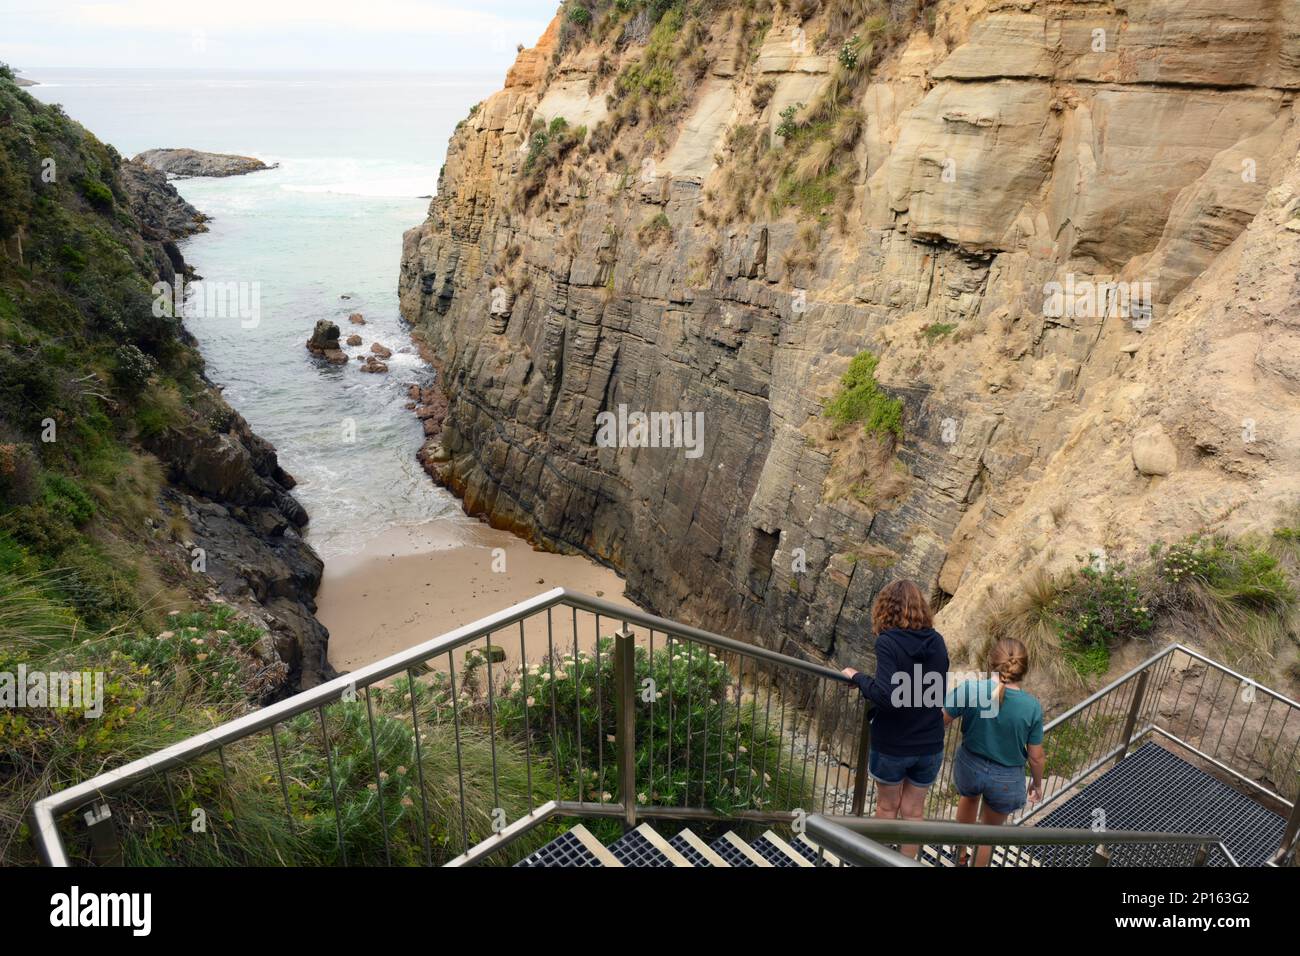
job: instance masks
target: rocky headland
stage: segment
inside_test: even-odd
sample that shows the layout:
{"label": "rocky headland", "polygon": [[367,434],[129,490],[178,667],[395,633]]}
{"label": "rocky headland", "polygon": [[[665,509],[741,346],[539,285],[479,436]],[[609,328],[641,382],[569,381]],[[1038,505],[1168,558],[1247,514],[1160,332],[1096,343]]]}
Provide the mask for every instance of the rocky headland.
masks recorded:
{"label": "rocky headland", "polygon": [[[62,114],[0,77],[0,93],[8,122],[0,126],[0,485],[0,541],[4,546],[4,572],[74,568],[74,598],[93,593],[78,612],[107,626],[137,625],[165,600],[175,606],[230,603],[268,633],[257,652],[270,678],[257,684],[269,697],[288,694],[334,675],[326,656],[328,633],[313,615],[323,564],[301,535],[309,516],[290,493],[295,481],[280,467],[274,447],[257,435],[206,376],[203,359],[170,298],[159,302],[158,283],[172,290],[189,271],[177,242],[203,228],[206,217],[182,198],[160,170],[143,161],[128,161]],[[58,168],[58,178],[41,177],[43,167]]]}

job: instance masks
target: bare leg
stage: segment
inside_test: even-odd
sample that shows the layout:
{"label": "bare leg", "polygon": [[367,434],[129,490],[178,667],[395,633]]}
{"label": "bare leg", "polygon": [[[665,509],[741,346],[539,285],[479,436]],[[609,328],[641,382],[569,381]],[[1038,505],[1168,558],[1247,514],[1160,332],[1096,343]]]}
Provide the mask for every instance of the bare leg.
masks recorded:
{"label": "bare leg", "polygon": [[[960,796],[956,813],[956,821],[960,823],[972,824],[977,821],[981,797]],[[969,854],[968,848],[963,846],[958,849],[958,866],[967,866]]]}
{"label": "bare leg", "polygon": [[[928,788],[917,786],[907,781],[903,782],[900,815],[905,820],[922,820],[924,816],[924,804]],[[917,845],[906,845],[899,848],[903,855],[915,858],[919,849]]]}
{"label": "bare leg", "polygon": [[[1009,814],[992,811],[986,803],[981,810],[981,823],[992,826],[1000,826],[1005,822]],[[991,856],[992,846],[982,846],[977,849],[976,860],[976,866],[988,866]]]}
{"label": "bare leg", "polygon": [[885,784],[877,782],[876,787],[877,791],[875,817],[889,820],[897,819],[901,803],[903,784]]}

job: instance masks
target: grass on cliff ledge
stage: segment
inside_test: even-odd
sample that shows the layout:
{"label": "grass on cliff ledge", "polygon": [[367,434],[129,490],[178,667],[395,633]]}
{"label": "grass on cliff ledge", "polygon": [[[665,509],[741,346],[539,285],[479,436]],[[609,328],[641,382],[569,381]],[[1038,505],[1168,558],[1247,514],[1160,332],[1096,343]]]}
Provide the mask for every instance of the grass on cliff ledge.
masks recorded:
{"label": "grass on cliff ledge", "polygon": [[839,390],[825,406],[824,414],[838,426],[843,427],[860,423],[864,432],[876,436],[893,435],[895,439],[901,440],[903,433],[902,421],[903,403],[885,393],[874,380],[879,359],[870,352],[862,352],[853,358],[848,369],[841,378]]}

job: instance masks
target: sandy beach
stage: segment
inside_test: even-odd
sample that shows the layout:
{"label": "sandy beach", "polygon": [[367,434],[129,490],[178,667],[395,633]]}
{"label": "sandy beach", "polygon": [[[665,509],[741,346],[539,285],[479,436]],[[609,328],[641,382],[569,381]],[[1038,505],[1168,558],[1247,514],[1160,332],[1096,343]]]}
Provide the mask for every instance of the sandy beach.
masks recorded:
{"label": "sandy beach", "polygon": [[[419,643],[554,587],[563,586],[632,607],[623,595],[623,580],[613,571],[582,557],[537,551],[518,537],[458,515],[410,527],[393,528],[368,543],[359,553],[328,558],[318,599],[318,618],[330,630],[329,653],[330,663],[340,671],[353,669]],[[530,660],[546,652],[545,621],[529,627],[524,639]],[[559,646],[573,647],[572,618],[557,612],[550,638]],[[494,635],[493,640],[513,658],[519,655],[520,639],[517,628],[510,635]],[[588,647],[594,634],[579,633],[579,646]],[[580,622],[580,632],[591,628],[590,623]]]}

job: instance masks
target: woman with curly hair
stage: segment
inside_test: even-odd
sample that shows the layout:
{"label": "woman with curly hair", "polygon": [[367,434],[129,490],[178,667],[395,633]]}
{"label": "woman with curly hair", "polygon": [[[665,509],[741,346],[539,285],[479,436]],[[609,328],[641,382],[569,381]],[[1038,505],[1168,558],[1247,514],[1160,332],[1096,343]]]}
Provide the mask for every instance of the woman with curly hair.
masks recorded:
{"label": "woman with curly hair", "polygon": [[[872,605],[872,628],[875,634],[876,669],[874,677],[846,667],[842,673],[854,681],[872,709],[868,771],[877,784],[876,816],[885,819],[922,820],[926,792],[938,775],[942,763],[944,735],[943,705],[949,659],[943,636],[933,628],[932,609],[915,581],[901,579],[882,588]],[[915,856],[916,846],[902,846],[904,855]]]}

